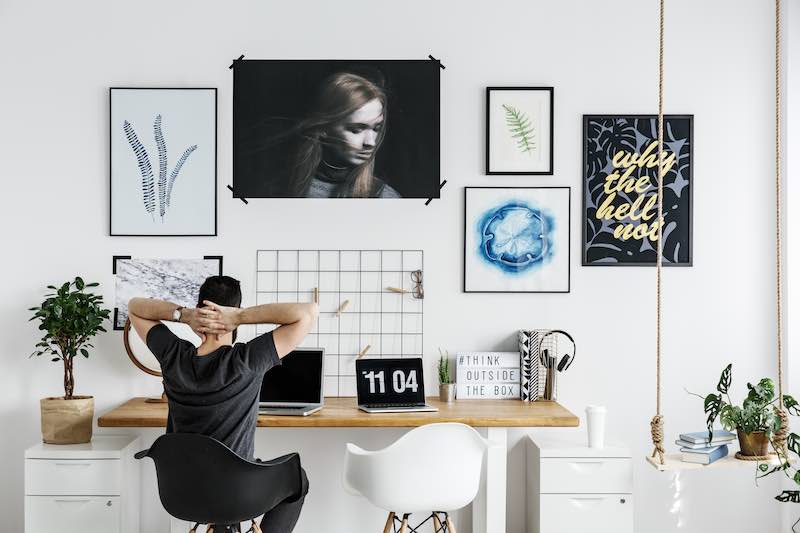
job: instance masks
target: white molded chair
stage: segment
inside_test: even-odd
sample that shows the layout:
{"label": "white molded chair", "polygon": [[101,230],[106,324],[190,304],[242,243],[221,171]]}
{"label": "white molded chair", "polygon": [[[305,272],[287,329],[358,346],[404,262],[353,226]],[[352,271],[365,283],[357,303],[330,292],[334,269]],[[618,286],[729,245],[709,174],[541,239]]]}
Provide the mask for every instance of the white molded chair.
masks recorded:
{"label": "white molded chair", "polygon": [[[400,533],[414,531],[429,519],[433,519],[434,531],[457,533],[447,512],[462,508],[473,501],[479,489],[483,458],[490,443],[471,427],[460,423],[436,423],[415,428],[384,449],[375,451],[366,451],[351,443],[346,444],[344,472],[344,486],[349,493],[363,496],[375,505],[389,512],[383,533],[389,533],[396,520],[401,522]],[[415,527],[408,526],[409,514],[419,511],[430,513],[425,520]],[[395,518],[400,512],[403,520]]]}

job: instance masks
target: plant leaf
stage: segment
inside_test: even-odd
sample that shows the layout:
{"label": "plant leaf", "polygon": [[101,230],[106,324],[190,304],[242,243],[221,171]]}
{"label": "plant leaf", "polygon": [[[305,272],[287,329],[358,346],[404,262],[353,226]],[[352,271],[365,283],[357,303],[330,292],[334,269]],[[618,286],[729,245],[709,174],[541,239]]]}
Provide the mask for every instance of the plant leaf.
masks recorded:
{"label": "plant leaf", "polygon": [[723,394],[727,394],[732,380],[732,364],[728,364],[724,370],[723,370],[717,385],[717,391]]}
{"label": "plant leaf", "polygon": [[784,502],[800,503],[800,490],[783,490],[779,495],[774,498],[780,502]]}
{"label": "plant leaf", "polygon": [[536,148],[535,139],[535,129],[529,117],[525,113],[510,105],[502,104],[506,114],[506,124],[512,138],[516,140],[517,147],[521,152],[530,154]]}
{"label": "plant leaf", "polygon": [[167,153],[166,146],[161,126],[162,118],[162,114],[157,114],[154,123],[154,135],[158,151],[159,163],[158,193],[159,199],[159,213],[162,220],[166,211],[166,191],[167,169]]}
{"label": "plant leaf", "polygon": [[152,168],[149,157],[145,148],[137,136],[130,123],[126,120],[123,124],[123,129],[136,158],[142,179],[141,185],[143,197],[143,201],[146,211],[152,215],[155,210],[155,202],[154,179]]}
{"label": "plant leaf", "polygon": [[784,406],[790,414],[795,415],[800,415],[800,410],[797,401],[790,395],[784,393],[783,400]]}
{"label": "plant leaf", "polygon": [[709,441],[712,441],[713,431],[713,424],[720,412],[722,405],[722,395],[710,394],[706,396],[704,403],[704,411],[707,415],[707,422]]}
{"label": "plant leaf", "polygon": [[192,145],[183,152],[178,161],[170,176],[169,181],[167,188],[166,204],[168,208],[170,205],[172,192],[174,184],[182,167],[186,161],[189,156],[197,149],[197,145]]}

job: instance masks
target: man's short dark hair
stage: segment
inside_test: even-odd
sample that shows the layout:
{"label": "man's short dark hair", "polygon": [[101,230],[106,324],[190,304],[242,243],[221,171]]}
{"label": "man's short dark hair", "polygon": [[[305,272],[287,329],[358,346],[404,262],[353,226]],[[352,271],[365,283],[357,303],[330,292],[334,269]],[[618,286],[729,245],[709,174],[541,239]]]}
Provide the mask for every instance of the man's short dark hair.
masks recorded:
{"label": "man's short dark hair", "polygon": [[[203,301],[207,300],[226,307],[241,307],[242,295],[239,281],[229,276],[219,275],[208,277],[199,288],[197,308],[204,307]],[[237,336],[237,332],[235,329],[232,336],[234,342]]]}

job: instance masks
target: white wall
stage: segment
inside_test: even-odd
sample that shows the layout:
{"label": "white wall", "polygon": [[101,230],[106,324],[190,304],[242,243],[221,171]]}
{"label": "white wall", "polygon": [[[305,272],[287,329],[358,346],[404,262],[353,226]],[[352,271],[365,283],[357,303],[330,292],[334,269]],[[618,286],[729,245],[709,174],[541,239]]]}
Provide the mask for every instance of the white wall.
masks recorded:
{"label": "white wall", "polygon": [[[363,0],[284,2],[55,2],[4,0],[0,5],[0,175],[3,184],[0,334],[0,410],[3,427],[0,442],[0,514],[5,531],[22,529],[22,450],[39,438],[38,398],[60,392],[61,378],[57,365],[27,358],[38,335],[25,309],[39,302],[45,285],[78,275],[101,282],[107,301],[113,301],[111,255],[158,256],[224,254],[227,273],[241,278],[248,303],[253,302],[255,250],[260,247],[422,247],[426,254],[426,352],[431,368],[436,349],[515,349],[515,329],[560,327],[576,335],[580,358],[561,382],[561,401],[578,414],[587,403],[605,403],[609,409],[609,434],[636,450],[636,531],[778,531],[777,482],[769,479],[756,488],[750,468],[669,476],[656,473],[639,458],[650,450],[648,422],[654,411],[654,270],[647,268],[584,268],[579,266],[580,214],[574,209],[572,291],[569,295],[461,294],[463,185],[570,185],[573,206],[580,206],[581,115],[585,113],[650,113],[656,109],[657,3],[638,0],[510,0],[458,2],[368,2]],[[668,442],[677,432],[703,427],[702,405],[682,390],[710,391],[723,365],[733,360],[736,391],[747,381],[774,374],[772,128],[773,5],[755,0],[670,0],[667,4],[666,111],[695,114],[694,267],[665,271],[664,401]],[[242,53],[251,58],[425,58],[430,52],[445,63],[442,90],[442,169],[448,181],[441,200],[388,202],[256,200],[247,205],[228,197],[225,185],[231,182],[231,59]],[[219,86],[219,238],[112,238],[108,236],[108,86]],[[484,177],[484,87],[488,85],[551,85],[555,87],[555,175],[551,177]],[[314,488],[297,531],[322,530],[328,510],[369,511],[370,521],[336,515],[350,531],[370,531],[380,526],[369,507],[338,494],[333,470],[322,459],[337,456],[348,439],[388,440],[393,434],[366,436],[361,431],[335,430],[307,439],[299,431],[259,432],[259,450],[295,446],[307,459]],[[99,413],[133,396],[159,392],[157,381],[138,372],[126,359],[119,332],[101,336],[91,360],[77,362],[77,392],[94,394]],[[522,432],[513,432],[509,465],[509,532],[522,531],[524,499]],[[151,491],[144,514],[148,532],[165,524]]]}

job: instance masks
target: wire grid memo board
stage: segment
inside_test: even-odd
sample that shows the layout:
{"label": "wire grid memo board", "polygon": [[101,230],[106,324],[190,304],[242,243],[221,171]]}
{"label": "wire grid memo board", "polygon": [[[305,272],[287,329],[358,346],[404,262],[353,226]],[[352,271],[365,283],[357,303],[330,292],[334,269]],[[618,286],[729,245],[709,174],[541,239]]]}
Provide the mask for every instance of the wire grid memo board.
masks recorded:
{"label": "wire grid memo board", "polygon": [[[412,271],[423,271],[423,252],[419,250],[258,250],[257,257],[256,304],[275,303],[312,302],[317,288],[320,311],[316,325],[300,347],[319,347],[325,350],[323,391],[325,396],[356,396],[355,361],[359,353],[370,346],[364,357],[421,357],[423,352],[423,299],[415,298]],[[256,327],[259,334],[272,328],[264,325]],[[404,292],[389,291],[390,287]]]}

